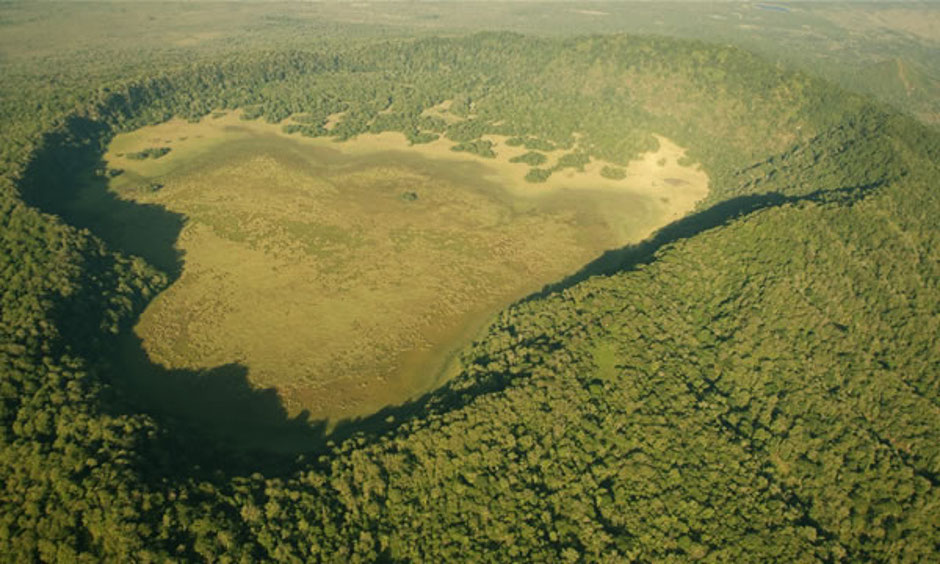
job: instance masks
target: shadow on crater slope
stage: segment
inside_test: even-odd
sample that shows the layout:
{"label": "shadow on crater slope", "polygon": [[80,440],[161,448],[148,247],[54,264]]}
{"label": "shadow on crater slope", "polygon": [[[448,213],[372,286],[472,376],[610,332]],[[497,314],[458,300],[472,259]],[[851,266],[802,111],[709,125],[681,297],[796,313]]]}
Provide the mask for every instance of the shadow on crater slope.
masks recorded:
{"label": "shadow on crater slope", "polygon": [[641,265],[652,263],[656,258],[656,253],[661,249],[680,240],[687,239],[705,231],[727,224],[735,219],[761,210],[785,205],[809,202],[818,203],[840,203],[849,204],[863,197],[869,192],[884,184],[885,179],[866,185],[817,190],[805,195],[788,196],[777,192],[740,196],[725,200],[673,222],[662,228],[644,241],[606,252],[575,273],[556,283],[547,285],[541,290],[527,297],[523,301],[538,299],[571,287],[593,276],[606,276],[633,269]]}
{"label": "shadow on crater slope", "polygon": [[137,335],[128,330],[117,339],[117,352],[101,365],[131,408],[152,415],[166,432],[163,439],[169,447],[156,452],[174,452],[176,460],[164,462],[170,466],[177,464],[198,465],[208,471],[223,470],[227,473],[246,474],[260,470],[269,476],[287,475],[294,471],[298,456],[317,456],[356,434],[374,438],[425,411],[434,394],[428,394],[411,402],[385,408],[370,416],[337,422],[331,427],[328,421],[311,419],[307,411],[290,417],[275,388],[260,389],[250,384],[248,367],[234,363],[201,370],[169,369],[150,362]]}
{"label": "shadow on crater slope", "polygon": [[[511,375],[491,374],[474,381],[449,384],[403,405],[390,406],[368,417],[342,421],[330,429],[326,421],[313,421],[306,412],[290,417],[275,390],[252,387],[246,366],[230,364],[203,370],[171,370],[151,362],[127,321],[120,336],[88,345],[89,331],[76,330],[63,335],[73,348],[89,352],[115,388],[126,411],[151,413],[166,431],[162,439],[171,444],[157,452],[174,453],[174,460],[164,460],[164,466],[199,465],[205,470],[232,473],[263,471],[272,476],[290,473],[299,455],[315,455],[356,434],[368,442],[423,414],[459,408],[482,395],[502,390],[511,382]],[[175,246],[184,218],[161,207],[122,200],[108,190],[101,157],[110,135],[106,127],[89,119],[73,118],[64,132],[48,134],[21,184],[24,200],[44,211],[57,214],[71,224],[89,229],[117,251],[140,256],[175,279],[182,270],[182,257]],[[576,273],[524,299],[533,300],[570,287],[590,277],[621,272],[656,260],[656,253],[664,247],[762,209],[801,202],[852,202],[880,184],[874,184],[788,196],[777,193],[743,196],[724,201],[668,225],[643,242],[609,251]],[[63,308],[66,313],[92,310],[96,304],[83,303]],[[101,292],[86,292],[73,299],[101,300]],[[62,326],[84,327],[83,323]]]}
{"label": "shadow on crater slope", "polygon": [[305,413],[289,418],[275,389],[259,389],[252,386],[248,378],[248,368],[236,362],[203,370],[171,369],[150,362],[140,340],[132,331],[126,331],[116,339],[116,351],[103,365],[110,378],[135,407],[153,415],[174,435],[173,441],[196,452],[207,451],[206,441],[217,443],[226,450],[267,451],[283,453],[299,452],[320,446],[326,426],[313,424]]}
{"label": "shadow on crater slope", "polygon": [[184,223],[183,217],[158,205],[141,204],[121,199],[108,189],[107,171],[103,158],[105,147],[110,140],[108,126],[83,117],[70,117],[63,127],[44,136],[41,147],[35,152],[21,183],[21,195],[25,202],[42,210],[59,216],[73,226],[87,229],[103,240],[111,248],[127,255],[139,256],[169,275],[174,280],[182,271],[182,255],[174,246]]}
{"label": "shadow on crater slope", "polygon": [[[86,263],[85,286],[57,306],[57,323],[66,349],[87,356],[102,376],[111,384],[117,396],[108,408],[118,412],[142,412],[152,415],[160,424],[164,446],[156,453],[173,453],[173,459],[162,462],[166,467],[199,465],[204,470],[243,473],[263,470],[273,476],[288,471],[299,454],[316,454],[357,433],[380,434],[422,410],[430,396],[382,410],[372,416],[334,423],[311,420],[307,412],[290,417],[275,389],[259,389],[250,383],[248,367],[234,363],[201,370],[171,369],[151,362],[139,339],[131,329],[147,303],[135,304],[135,318],[123,320],[119,336],[103,337],[100,328],[106,297],[117,280],[112,271],[116,260],[107,256]],[[111,130],[100,122],[73,116],[60,129],[45,135],[19,185],[24,202],[59,217],[71,225],[89,230],[115,251],[140,257],[167,274],[172,282],[182,273],[183,256],[176,246],[185,218],[160,206],[124,200],[109,190],[104,157]]]}

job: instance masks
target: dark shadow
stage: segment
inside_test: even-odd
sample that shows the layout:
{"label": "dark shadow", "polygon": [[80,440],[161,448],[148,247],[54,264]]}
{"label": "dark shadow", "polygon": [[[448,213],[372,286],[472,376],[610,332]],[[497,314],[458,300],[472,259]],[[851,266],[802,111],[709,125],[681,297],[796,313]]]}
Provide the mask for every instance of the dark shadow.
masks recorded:
{"label": "dark shadow", "polygon": [[[312,421],[306,411],[290,417],[275,389],[259,389],[251,384],[248,368],[235,363],[201,370],[170,369],[152,362],[132,328],[147,303],[142,297],[133,306],[134,316],[124,321],[116,336],[102,332],[108,309],[104,301],[120,281],[117,258],[111,253],[86,253],[80,287],[55,307],[54,318],[64,344],[58,353],[76,353],[91,360],[96,372],[109,386],[102,407],[113,414],[147,413],[158,422],[159,434],[145,447],[138,471],[156,477],[224,474],[246,475],[259,471],[271,477],[289,475],[354,435],[376,437],[425,411],[432,394],[400,406],[386,408],[371,416],[341,422],[330,431],[327,421]],[[19,184],[22,199],[28,204],[98,236],[111,249],[140,257],[167,274],[172,283],[182,272],[183,258],[175,246],[185,218],[160,206],[124,200],[109,190],[103,155],[113,135],[109,127],[97,121],[73,116],[60,128],[44,135]]]}
{"label": "dark shadow", "polygon": [[[246,366],[231,364],[204,370],[172,370],[151,362],[131,327],[135,319],[128,319],[116,337],[101,337],[102,301],[114,285],[114,256],[104,254],[85,263],[86,279],[81,289],[58,306],[56,318],[67,348],[95,361],[95,368],[111,385],[112,395],[105,400],[106,407],[118,413],[148,413],[155,418],[161,431],[147,447],[139,462],[141,472],[155,476],[240,475],[261,472],[270,477],[285,476],[317,462],[317,455],[331,451],[350,438],[357,444],[373,441],[408,422],[461,407],[486,394],[504,389],[517,375],[489,373],[470,382],[457,380],[402,405],[387,407],[370,416],[342,421],[329,429],[326,421],[311,421],[307,412],[290,417],[275,390],[252,387]],[[184,223],[182,217],[161,207],[122,200],[109,191],[101,157],[112,134],[106,126],[90,119],[72,117],[63,129],[45,136],[19,187],[26,202],[96,234],[112,248],[127,254],[140,256],[175,279],[182,270],[182,258],[175,245]],[[772,193],[734,198],[693,214],[664,227],[646,241],[606,253],[576,273],[524,299],[530,300],[563,290],[592,276],[613,274],[654,261],[660,248],[762,209],[801,202],[839,202],[851,204],[882,183],[817,192],[798,197]],[[147,303],[136,303],[133,310],[139,315]],[[551,349],[555,343],[539,341],[538,346]]]}
{"label": "dark shadow", "polygon": [[872,184],[815,191],[808,194],[789,196],[776,192],[735,197],[715,204],[708,208],[688,215],[660,229],[651,237],[639,243],[606,252],[575,273],[558,282],[549,284],[521,301],[527,301],[543,298],[550,294],[562,291],[594,276],[607,276],[653,262],[659,250],[678,241],[690,238],[705,231],[725,225],[738,218],[761,210],[788,204],[812,203],[839,203],[850,205],[862,198],[870,191],[888,182],[881,180]]}
{"label": "dark shadow", "polygon": [[26,203],[48,213],[58,215],[71,225],[87,229],[103,240],[111,248],[127,255],[139,256],[174,279],[179,276],[182,268],[182,256],[175,246],[185,218],[158,205],[141,204],[121,199],[108,189],[107,173],[103,155],[111,136],[109,128],[102,123],[85,118],[73,116],[60,128],[44,135],[39,149],[35,151],[20,183],[21,196]]}
{"label": "dark shadow", "polygon": [[[205,471],[244,474],[261,471],[274,476],[292,468],[298,454],[324,451],[326,447],[326,422],[313,422],[306,411],[290,418],[275,389],[261,389],[251,385],[248,368],[239,364],[229,364],[201,370],[168,369],[150,361],[138,337],[131,331],[125,331],[110,343],[116,348],[102,362],[98,369],[114,386],[122,412],[146,412],[160,423],[163,434],[154,453],[171,472],[179,472],[181,463],[188,474],[197,467]],[[166,475],[166,469],[157,472]]]}
{"label": "dark shadow", "polygon": [[[152,363],[131,329],[137,318],[126,319],[115,337],[103,332],[108,308],[103,302],[119,282],[118,260],[111,254],[90,252],[84,254],[83,277],[77,290],[57,304],[53,315],[64,345],[58,353],[72,352],[92,360],[98,373],[112,386],[105,408],[115,413],[146,413],[154,416],[163,431],[153,446],[142,471],[190,471],[197,466],[206,471],[249,472],[272,466],[280,467],[299,453],[326,449],[326,422],[311,422],[306,412],[290,418],[275,390],[252,387],[246,366],[231,364],[204,370],[174,370]],[[103,155],[112,135],[106,124],[73,115],[60,128],[43,136],[41,146],[35,151],[18,186],[24,202],[98,236],[110,249],[142,258],[175,280],[182,272],[183,258],[175,246],[185,218],[160,206],[125,201],[109,190]],[[148,303],[142,298],[132,305],[135,314],[141,313]]]}
{"label": "dark shadow", "polygon": [[387,407],[372,415],[337,422],[330,430],[328,420],[311,420],[306,410],[291,418],[274,388],[260,389],[250,383],[247,366],[231,364],[200,370],[168,369],[150,361],[139,338],[131,331],[125,331],[109,344],[116,348],[105,356],[97,368],[111,385],[115,396],[111,402],[117,413],[147,413],[158,422],[162,434],[151,444],[137,471],[157,477],[202,475],[208,478],[219,474],[247,476],[258,471],[269,478],[288,476],[317,464],[320,456],[341,448],[345,440],[354,439],[356,444],[373,441],[404,423],[434,412],[462,406],[487,390],[475,387],[471,393],[454,394],[447,386],[400,405]]}

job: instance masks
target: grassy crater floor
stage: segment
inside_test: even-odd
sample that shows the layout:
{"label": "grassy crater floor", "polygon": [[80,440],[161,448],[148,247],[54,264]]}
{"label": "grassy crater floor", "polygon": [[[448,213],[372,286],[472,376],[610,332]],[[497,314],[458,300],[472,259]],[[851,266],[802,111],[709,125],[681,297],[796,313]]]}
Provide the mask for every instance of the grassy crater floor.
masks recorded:
{"label": "grassy crater floor", "polygon": [[[336,420],[362,416],[405,401],[439,385],[448,372],[453,351],[474,336],[496,310],[572,272],[605,251],[642,238],[685,213],[707,193],[708,178],[697,166],[680,166],[683,150],[661,137],[659,150],[630,163],[622,180],[603,178],[599,172],[606,163],[592,162],[581,171],[566,168],[541,185],[523,181],[527,166],[508,162],[526,150],[494,137],[495,160],[452,151],[448,140],[410,147],[401,134],[366,135],[343,143],[285,135],[277,125],[241,120],[234,113],[193,123],[177,120],[116,136],[106,156],[108,167],[125,171],[111,179],[109,189],[123,200],[158,205],[185,218],[176,245],[183,258],[182,275],[145,310],[134,330],[152,362],[174,369],[205,369],[234,363],[244,366],[252,386],[274,388],[290,415],[306,411],[312,419]],[[130,155],[156,146],[172,149],[160,158],[132,159]],[[148,237],[128,225],[123,237]]]}

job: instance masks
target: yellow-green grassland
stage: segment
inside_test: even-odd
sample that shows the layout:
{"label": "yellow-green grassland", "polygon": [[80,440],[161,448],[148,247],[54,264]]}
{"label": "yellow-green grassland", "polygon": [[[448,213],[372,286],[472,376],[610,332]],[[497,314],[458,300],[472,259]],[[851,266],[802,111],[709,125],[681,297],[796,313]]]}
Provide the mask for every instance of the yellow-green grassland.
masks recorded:
{"label": "yellow-green grassland", "polygon": [[[452,351],[475,335],[496,310],[576,270],[606,250],[639,240],[690,210],[708,191],[708,178],[697,166],[679,165],[684,150],[659,137],[659,149],[629,163],[624,179],[604,178],[600,173],[606,163],[591,161],[583,170],[563,169],[541,184],[525,182],[526,165],[509,161],[527,150],[491,136],[497,158],[487,159],[450,150],[453,143],[445,139],[412,147],[399,133],[363,135],[345,142],[286,135],[278,124],[242,120],[233,112],[190,123],[179,119],[116,136],[106,156],[107,166],[125,171],[110,181],[110,190],[125,200],[161,206],[185,218],[176,246],[183,259],[182,273],[144,312],[134,330],[152,362],[174,369],[200,369],[234,363],[245,366],[253,386],[274,388],[290,414],[308,411],[311,418],[333,420],[362,416],[428,391],[445,378]],[[131,159],[133,153],[163,146],[171,150],[158,158]],[[549,152],[547,166],[560,156]]]}

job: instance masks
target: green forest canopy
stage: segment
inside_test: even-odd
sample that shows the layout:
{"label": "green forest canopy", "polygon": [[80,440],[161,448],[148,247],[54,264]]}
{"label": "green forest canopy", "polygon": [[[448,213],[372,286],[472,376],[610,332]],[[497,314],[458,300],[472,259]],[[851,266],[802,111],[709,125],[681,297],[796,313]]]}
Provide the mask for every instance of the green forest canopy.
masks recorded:
{"label": "green forest canopy", "polygon": [[[507,34],[481,34],[464,38],[370,43],[340,51],[282,51],[234,56],[61,93],[37,114],[25,98],[5,103],[0,185],[0,372],[1,553],[13,560],[473,560],[928,560],[937,553],[940,453],[937,230],[940,139],[935,130],[807,75],[785,71],[736,48],[662,39],[621,36],[538,39]],[[78,174],[108,174],[93,165],[113,134],[178,116],[194,119],[231,107],[273,122],[301,112],[309,117],[310,133],[347,139],[367,130],[438,134],[483,154],[482,134],[520,136],[531,150],[578,145],[587,155],[621,164],[655,144],[654,132],[686,145],[712,178],[711,194],[696,213],[663,229],[646,242],[609,253],[568,279],[502,312],[485,336],[461,353],[462,373],[407,409],[390,410],[385,428],[355,433],[326,449],[290,457],[231,451],[201,438],[197,429],[141,413],[109,384],[108,347],[174,273],[112,249],[94,233],[50,216]],[[468,119],[452,126],[421,114],[446,99]],[[339,111],[345,117],[333,130],[315,127]]]}

